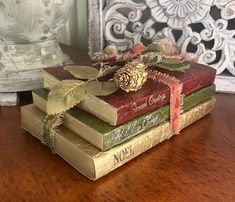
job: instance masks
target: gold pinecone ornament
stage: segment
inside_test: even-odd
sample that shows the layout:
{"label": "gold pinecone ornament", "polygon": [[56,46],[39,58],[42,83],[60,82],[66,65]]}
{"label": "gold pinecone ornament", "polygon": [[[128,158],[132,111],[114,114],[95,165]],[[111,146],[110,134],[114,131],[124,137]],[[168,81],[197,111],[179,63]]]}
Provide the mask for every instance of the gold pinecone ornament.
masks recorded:
{"label": "gold pinecone ornament", "polygon": [[134,60],[130,62],[129,62],[123,67],[118,70],[115,74],[114,77],[114,81],[118,87],[127,92],[132,91],[136,91],[140,89],[143,85],[146,82],[148,73],[147,73],[145,64],[142,62],[138,60]]}

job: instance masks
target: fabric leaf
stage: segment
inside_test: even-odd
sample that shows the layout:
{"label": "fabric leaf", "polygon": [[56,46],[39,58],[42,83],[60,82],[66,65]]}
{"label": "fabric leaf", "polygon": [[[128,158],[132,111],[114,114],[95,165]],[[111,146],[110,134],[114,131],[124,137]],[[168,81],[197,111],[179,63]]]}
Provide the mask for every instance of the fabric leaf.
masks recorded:
{"label": "fabric leaf", "polygon": [[191,67],[190,66],[190,65],[181,61],[181,60],[176,59],[172,58],[164,58],[161,63],[158,63],[157,66],[161,68],[166,69],[170,71],[175,71],[184,72]]}
{"label": "fabric leaf", "polygon": [[119,89],[115,84],[115,83],[111,81],[101,82],[95,81],[91,81],[93,82],[90,82],[84,85],[84,89],[85,89],[87,93],[97,96],[106,96],[111,94],[115,92]]}
{"label": "fabric leaf", "polygon": [[158,44],[150,44],[144,52],[144,53],[149,52],[156,52],[163,53],[164,51],[164,47],[162,45]]}
{"label": "fabric leaf", "polygon": [[89,80],[98,78],[99,76],[99,72],[96,68],[89,66],[79,66],[73,65],[69,65],[64,67],[65,70],[68,71],[77,78],[80,79],[85,79]]}
{"label": "fabric leaf", "polygon": [[147,53],[146,53],[140,56],[140,60],[144,62],[146,65],[151,65],[149,66],[153,65],[157,65],[158,62],[159,64],[162,60],[162,54],[158,52],[149,52]]}
{"label": "fabric leaf", "polygon": [[50,92],[49,92],[47,104],[47,114],[57,114],[65,111],[68,110],[76,105],[83,100],[86,94],[86,92],[81,84],[84,82],[78,81],[75,84],[74,80],[70,80],[66,81],[67,80],[63,81],[59,84],[52,88]]}

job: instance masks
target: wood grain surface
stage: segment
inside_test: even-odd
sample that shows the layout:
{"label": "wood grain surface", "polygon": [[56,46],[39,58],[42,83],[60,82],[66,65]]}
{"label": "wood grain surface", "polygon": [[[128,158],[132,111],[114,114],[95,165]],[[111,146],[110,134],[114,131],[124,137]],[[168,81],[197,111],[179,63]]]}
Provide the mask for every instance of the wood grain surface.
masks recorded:
{"label": "wood grain surface", "polygon": [[181,202],[196,201],[231,202],[235,201],[235,95],[216,94],[217,102],[216,107],[212,113],[182,131],[181,134],[157,146],[114,171],[106,176],[95,182],[89,180],[83,176],[57,155],[53,155],[49,149],[43,145],[35,138],[20,128],[20,106],[33,102],[30,93],[21,93],[21,102],[19,106],[15,107],[0,107],[0,114],[0,201],[74,201],[84,202],[91,201],[103,202],[142,201],[152,202],[159,201]]}

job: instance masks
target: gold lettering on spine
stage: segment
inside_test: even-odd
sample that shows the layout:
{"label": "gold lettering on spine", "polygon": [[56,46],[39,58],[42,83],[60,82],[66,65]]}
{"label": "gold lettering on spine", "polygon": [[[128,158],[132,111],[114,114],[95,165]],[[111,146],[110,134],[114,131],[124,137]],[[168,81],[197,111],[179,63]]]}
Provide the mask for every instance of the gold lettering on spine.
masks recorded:
{"label": "gold lettering on spine", "polygon": [[120,163],[124,161],[126,159],[134,154],[134,152],[132,148],[132,146],[127,147],[125,148],[113,155],[114,159],[114,166],[115,166]]}
{"label": "gold lettering on spine", "polygon": [[152,95],[142,103],[141,104],[133,103],[132,107],[132,111],[133,110],[136,112],[140,111],[144,109],[149,106],[156,104],[156,103],[164,101],[164,100],[166,97],[166,95],[165,94],[161,94],[159,95]]}
{"label": "gold lettering on spine", "polygon": [[147,99],[146,101],[145,99],[144,103],[138,105],[137,103],[133,103],[132,108],[134,111],[140,111],[147,107],[148,105]]}
{"label": "gold lettering on spine", "polygon": [[164,94],[161,95],[161,94],[157,96],[155,95],[151,95],[148,100],[148,103],[150,106],[157,103],[158,102],[162,102],[166,97],[166,95]]}

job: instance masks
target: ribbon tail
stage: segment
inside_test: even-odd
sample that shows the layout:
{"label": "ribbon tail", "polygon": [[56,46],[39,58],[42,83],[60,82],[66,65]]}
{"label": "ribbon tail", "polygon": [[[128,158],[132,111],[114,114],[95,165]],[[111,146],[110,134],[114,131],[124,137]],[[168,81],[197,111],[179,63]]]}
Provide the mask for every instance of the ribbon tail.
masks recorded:
{"label": "ribbon tail", "polygon": [[170,124],[172,132],[175,135],[180,133],[181,125],[181,116],[183,102],[182,89],[183,85],[181,81],[167,74],[162,73],[157,71],[158,70],[149,70],[148,73],[148,77],[156,82],[158,82],[162,83],[166,85],[170,88]]}

